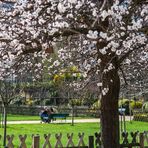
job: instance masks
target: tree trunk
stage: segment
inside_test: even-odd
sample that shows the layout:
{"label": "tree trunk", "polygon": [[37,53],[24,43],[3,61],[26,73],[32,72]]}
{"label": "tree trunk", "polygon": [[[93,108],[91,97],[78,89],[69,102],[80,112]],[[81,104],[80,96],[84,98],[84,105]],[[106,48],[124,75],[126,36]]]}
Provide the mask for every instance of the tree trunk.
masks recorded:
{"label": "tree trunk", "polygon": [[3,146],[6,147],[6,143],[7,129],[7,106],[4,105],[4,137]]}
{"label": "tree trunk", "polygon": [[118,102],[120,86],[120,82],[118,72],[119,71],[115,68],[103,74],[103,85],[102,89],[107,88],[109,89],[106,94],[102,94],[104,93],[102,91],[101,106],[101,121],[102,129],[101,127],[102,132],[102,136],[103,148],[119,148],[119,121],[118,106]]}

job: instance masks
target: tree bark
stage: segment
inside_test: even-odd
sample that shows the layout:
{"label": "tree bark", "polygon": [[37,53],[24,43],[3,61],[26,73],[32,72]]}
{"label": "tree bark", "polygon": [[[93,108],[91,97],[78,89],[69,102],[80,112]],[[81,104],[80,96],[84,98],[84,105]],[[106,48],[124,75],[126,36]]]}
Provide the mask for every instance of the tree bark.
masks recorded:
{"label": "tree bark", "polygon": [[7,129],[7,106],[4,105],[4,137],[3,146],[6,147],[6,143]]}
{"label": "tree bark", "polygon": [[103,88],[107,88],[109,89],[107,93],[105,94],[102,93],[101,104],[101,123],[102,127],[101,128],[102,132],[102,136],[103,148],[119,148],[119,121],[118,106],[118,102],[120,87],[120,81],[117,68],[115,68],[103,74],[103,85],[102,90]]}

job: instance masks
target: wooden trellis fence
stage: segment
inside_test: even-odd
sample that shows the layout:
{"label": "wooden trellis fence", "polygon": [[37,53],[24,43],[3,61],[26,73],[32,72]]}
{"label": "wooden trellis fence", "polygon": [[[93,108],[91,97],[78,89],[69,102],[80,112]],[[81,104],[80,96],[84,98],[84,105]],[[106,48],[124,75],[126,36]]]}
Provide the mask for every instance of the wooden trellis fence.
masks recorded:
{"label": "wooden trellis fence", "polygon": [[[87,145],[84,141],[84,133],[79,133],[78,136],[78,143],[76,144],[74,144],[73,140],[73,136],[74,134],[73,133],[69,134],[68,132],[67,137],[67,142],[65,146],[62,142],[62,133],[58,133],[60,134],[55,134],[55,137],[56,141],[53,147],[50,141],[51,134],[44,134],[44,142],[41,147],[44,148],[54,148],[52,147],[57,148],[94,148],[94,138],[93,136],[89,136],[88,142],[89,141]],[[28,135],[19,135],[19,140],[20,144],[19,144],[18,148],[25,148],[29,147],[34,148],[39,148],[40,146],[40,135],[32,135],[33,141],[32,139],[32,144],[31,146],[27,146],[26,142],[27,136]],[[6,147],[9,148],[15,148],[14,143],[14,135],[7,135],[7,143]],[[0,140],[2,140],[1,135],[0,136]]]}
{"label": "wooden trellis fence", "polygon": [[[120,144],[120,148],[131,148],[135,147],[142,148],[148,148],[148,131],[146,131],[142,133],[139,133],[138,131],[136,132],[130,132],[132,133],[125,132],[127,133],[123,132],[121,135],[122,143]],[[102,147],[101,133],[95,133],[96,141],[95,139],[95,144],[97,148],[102,148],[101,145]]]}
{"label": "wooden trellis fence", "polygon": [[[18,147],[16,148],[25,148],[29,147],[34,148],[71,148],[94,148],[94,147],[98,148],[102,148],[101,133],[95,133],[95,136],[89,136],[88,143],[87,145],[84,141],[84,133],[79,133],[78,136],[78,143],[76,144],[74,144],[73,138],[74,134],[73,133],[69,134],[68,132],[67,137],[67,143],[64,145],[62,142],[62,137],[63,137],[62,133],[58,133],[60,134],[55,134],[55,137],[56,141],[54,145],[54,147],[51,143],[51,134],[44,134],[44,143],[42,144],[40,144],[40,135],[32,135],[32,145],[28,147],[26,143],[27,135],[19,135],[19,139],[20,143]],[[122,136],[122,143],[120,144],[120,148],[131,148],[135,147],[140,148],[148,148],[148,131],[146,131],[142,133],[137,132],[125,133],[123,131]],[[15,148],[14,145],[14,135],[7,135],[7,148]],[[0,134],[0,140],[2,140],[2,136]]]}

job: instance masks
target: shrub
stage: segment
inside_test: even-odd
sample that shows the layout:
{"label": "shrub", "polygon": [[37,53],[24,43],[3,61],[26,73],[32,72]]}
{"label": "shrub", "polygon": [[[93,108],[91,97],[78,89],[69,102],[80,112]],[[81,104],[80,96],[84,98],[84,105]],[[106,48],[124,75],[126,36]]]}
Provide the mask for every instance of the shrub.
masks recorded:
{"label": "shrub", "polygon": [[142,107],[142,109],[144,112],[148,112],[148,102],[145,102]]}
{"label": "shrub", "polygon": [[79,106],[83,105],[83,103],[82,99],[72,99],[69,101],[69,105],[72,106]]}
{"label": "shrub", "polygon": [[18,105],[22,105],[26,102],[24,102],[24,98],[19,97],[21,98],[17,98],[13,100],[12,100],[10,104],[16,105],[20,106]]}
{"label": "shrub", "polygon": [[[131,109],[138,109],[142,108],[142,101],[134,101],[132,98],[131,100],[127,99],[121,99],[123,100],[119,100],[119,107],[123,106],[121,107],[127,107],[127,106],[131,107]],[[131,106],[129,106],[129,105],[130,105]]]}
{"label": "shrub", "polygon": [[127,99],[120,99],[118,103],[119,107],[123,106],[121,105],[129,104],[129,100]]}
{"label": "shrub", "polygon": [[35,101],[34,99],[33,105],[40,105],[40,100],[36,99]]}
{"label": "shrub", "polygon": [[92,105],[92,109],[100,109],[101,107],[101,103],[99,99],[98,101],[97,101]]}
{"label": "shrub", "polygon": [[142,107],[142,102],[140,101],[134,101],[130,102],[130,105],[131,109],[141,109]]}
{"label": "shrub", "polygon": [[44,99],[44,104],[47,105],[51,105],[51,100],[47,99],[45,101]]}
{"label": "shrub", "polygon": [[148,114],[146,113],[138,113],[140,114],[135,114],[133,118],[133,120],[137,121],[141,121],[148,122]]}
{"label": "shrub", "polygon": [[29,106],[32,106],[33,104],[33,99],[31,98],[27,98],[25,104]]}

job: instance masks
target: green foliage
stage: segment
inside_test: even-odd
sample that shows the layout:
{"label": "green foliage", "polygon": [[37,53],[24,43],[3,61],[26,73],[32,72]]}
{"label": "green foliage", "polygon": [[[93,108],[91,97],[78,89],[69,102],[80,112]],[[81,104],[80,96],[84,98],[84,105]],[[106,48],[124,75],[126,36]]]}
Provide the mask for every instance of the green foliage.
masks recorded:
{"label": "green foliage", "polygon": [[69,101],[69,105],[72,106],[79,106],[83,105],[83,100],[81,99],[72,99]]}
{"label": "green foliage", "polygon": [[44,103],[46,105],[51,105],[51,101],[52,100],[46,99]]}
{"label": "green foliage", "polygon": [[132,98],[131,100],[127,99],[120,99],[119,102],[119,107],[122,107],[126,109],[125,112],[126,115],[129,115],[130,113],[130,108],[131,110],[131,114],[133,114],[133,110],[132,112],[133,109],[138,109],[142,108],[142,102],[140,101],[134,101]]}
{"label": "green foliage", "polygon": [[101,107],[101,103],[99,99],[98,101],[97,101],[92,105],[92,109],[100,109]]}
{"label": "green foliage", "polygon": [[140,101],[133,101],[135,100],[131,101],[130,105],[131,107],[131,109],[141,109],[142,107],[142,102]]}
{"label": "green foliage", "polygon": [[60,84],[64,81],[65,77],[63,74],[55,74],[53,78],[53,82],[56,84]]}
{"label": "green foliage", "polygon": [[24,98],[20,96],[21,97],[18,97],[11,101],[11,104],[16,105],[20,106],[18,105],[24,105],[25,103],[25,102]]}
{"label": "green foliage", "polygon": [[32,106],[33,104],[33,99],[32,98],[28,98],[28,100],[27,98],[25,104],[29,106]]}
{"label": "green foliage", "polygon": [[[126,99],[122,99],[122,101],[120,98],[118,105],[119,103],[119,107],[121,107],[121,106],[127,109],[128,107],[128,111],[130,106],[131,108],[132,109],[138,109],[142,107],[142,102],[140,101],[136,101],[136,102],[133,100]],[[101,105],[101,104],[100,100],[99,100],[95,102],[92,106],[93,109],[100,109]]]}
{"label": "green foliage", "polygon": [[33,101],[33,105],[40,105],[40,101],[41,100],[37,99]]}
{"label": "green foliage", "polygon": [[60,74],[60,72],[57,74],[53,75],[53,81],[54,83],[60,85],[58,84],[62,84],[62,82],[67,81],[71,81],[76,80],[82,78],[82,74],[79,72],[77,67],[75,66],[71,66],[73,67],[70,67],[66,69],[60,70],[62,71]]}
{"label": "green foliage", "polygon": [[144,112],[148,112],[148,102],[145,102],[142,107],[142,108]]}
{"label": "green foliage", "polygon": [[24,83],[22,84],[22,88],[25,90],[32,89],[32,90],[44,88],[49,88],[53,86],[52,81],[37,81],[35,82],[29,82],[31,83],[27,82],[29,83]]}
{"label": "green foliage", "polygon": [[124,105],[128,105],[129,103],[129,99],[127,99],[123,98],[125,99],[120,99],[118,103],[120,108],[122,106]]}
{"label": "green foliage", "polygon": [[138,109],[142,108],[142,101],[134,101],[132,98],[131,100],[127,99],[120,99],[119,102],[119,107],[121,107],[121,106],[126,108],[128,106],[132,108],[130,109]]}
{"label": "green foliage", "polygon": [[[131,108],[132,109],[138,109],[142,107],[142,102],[140,101],[136,101],[136,102],[133,100],[126,99],[122,99],[122,101],[120,98],[118,105],[119,103],[119,107],[121,107],[121,106],[127,109],[128,107],[128,111],[130,106]],[[92,108],[96,109],[100,109],[101,105],[100,99],[99,101],[96,101],[92,106]]]}

